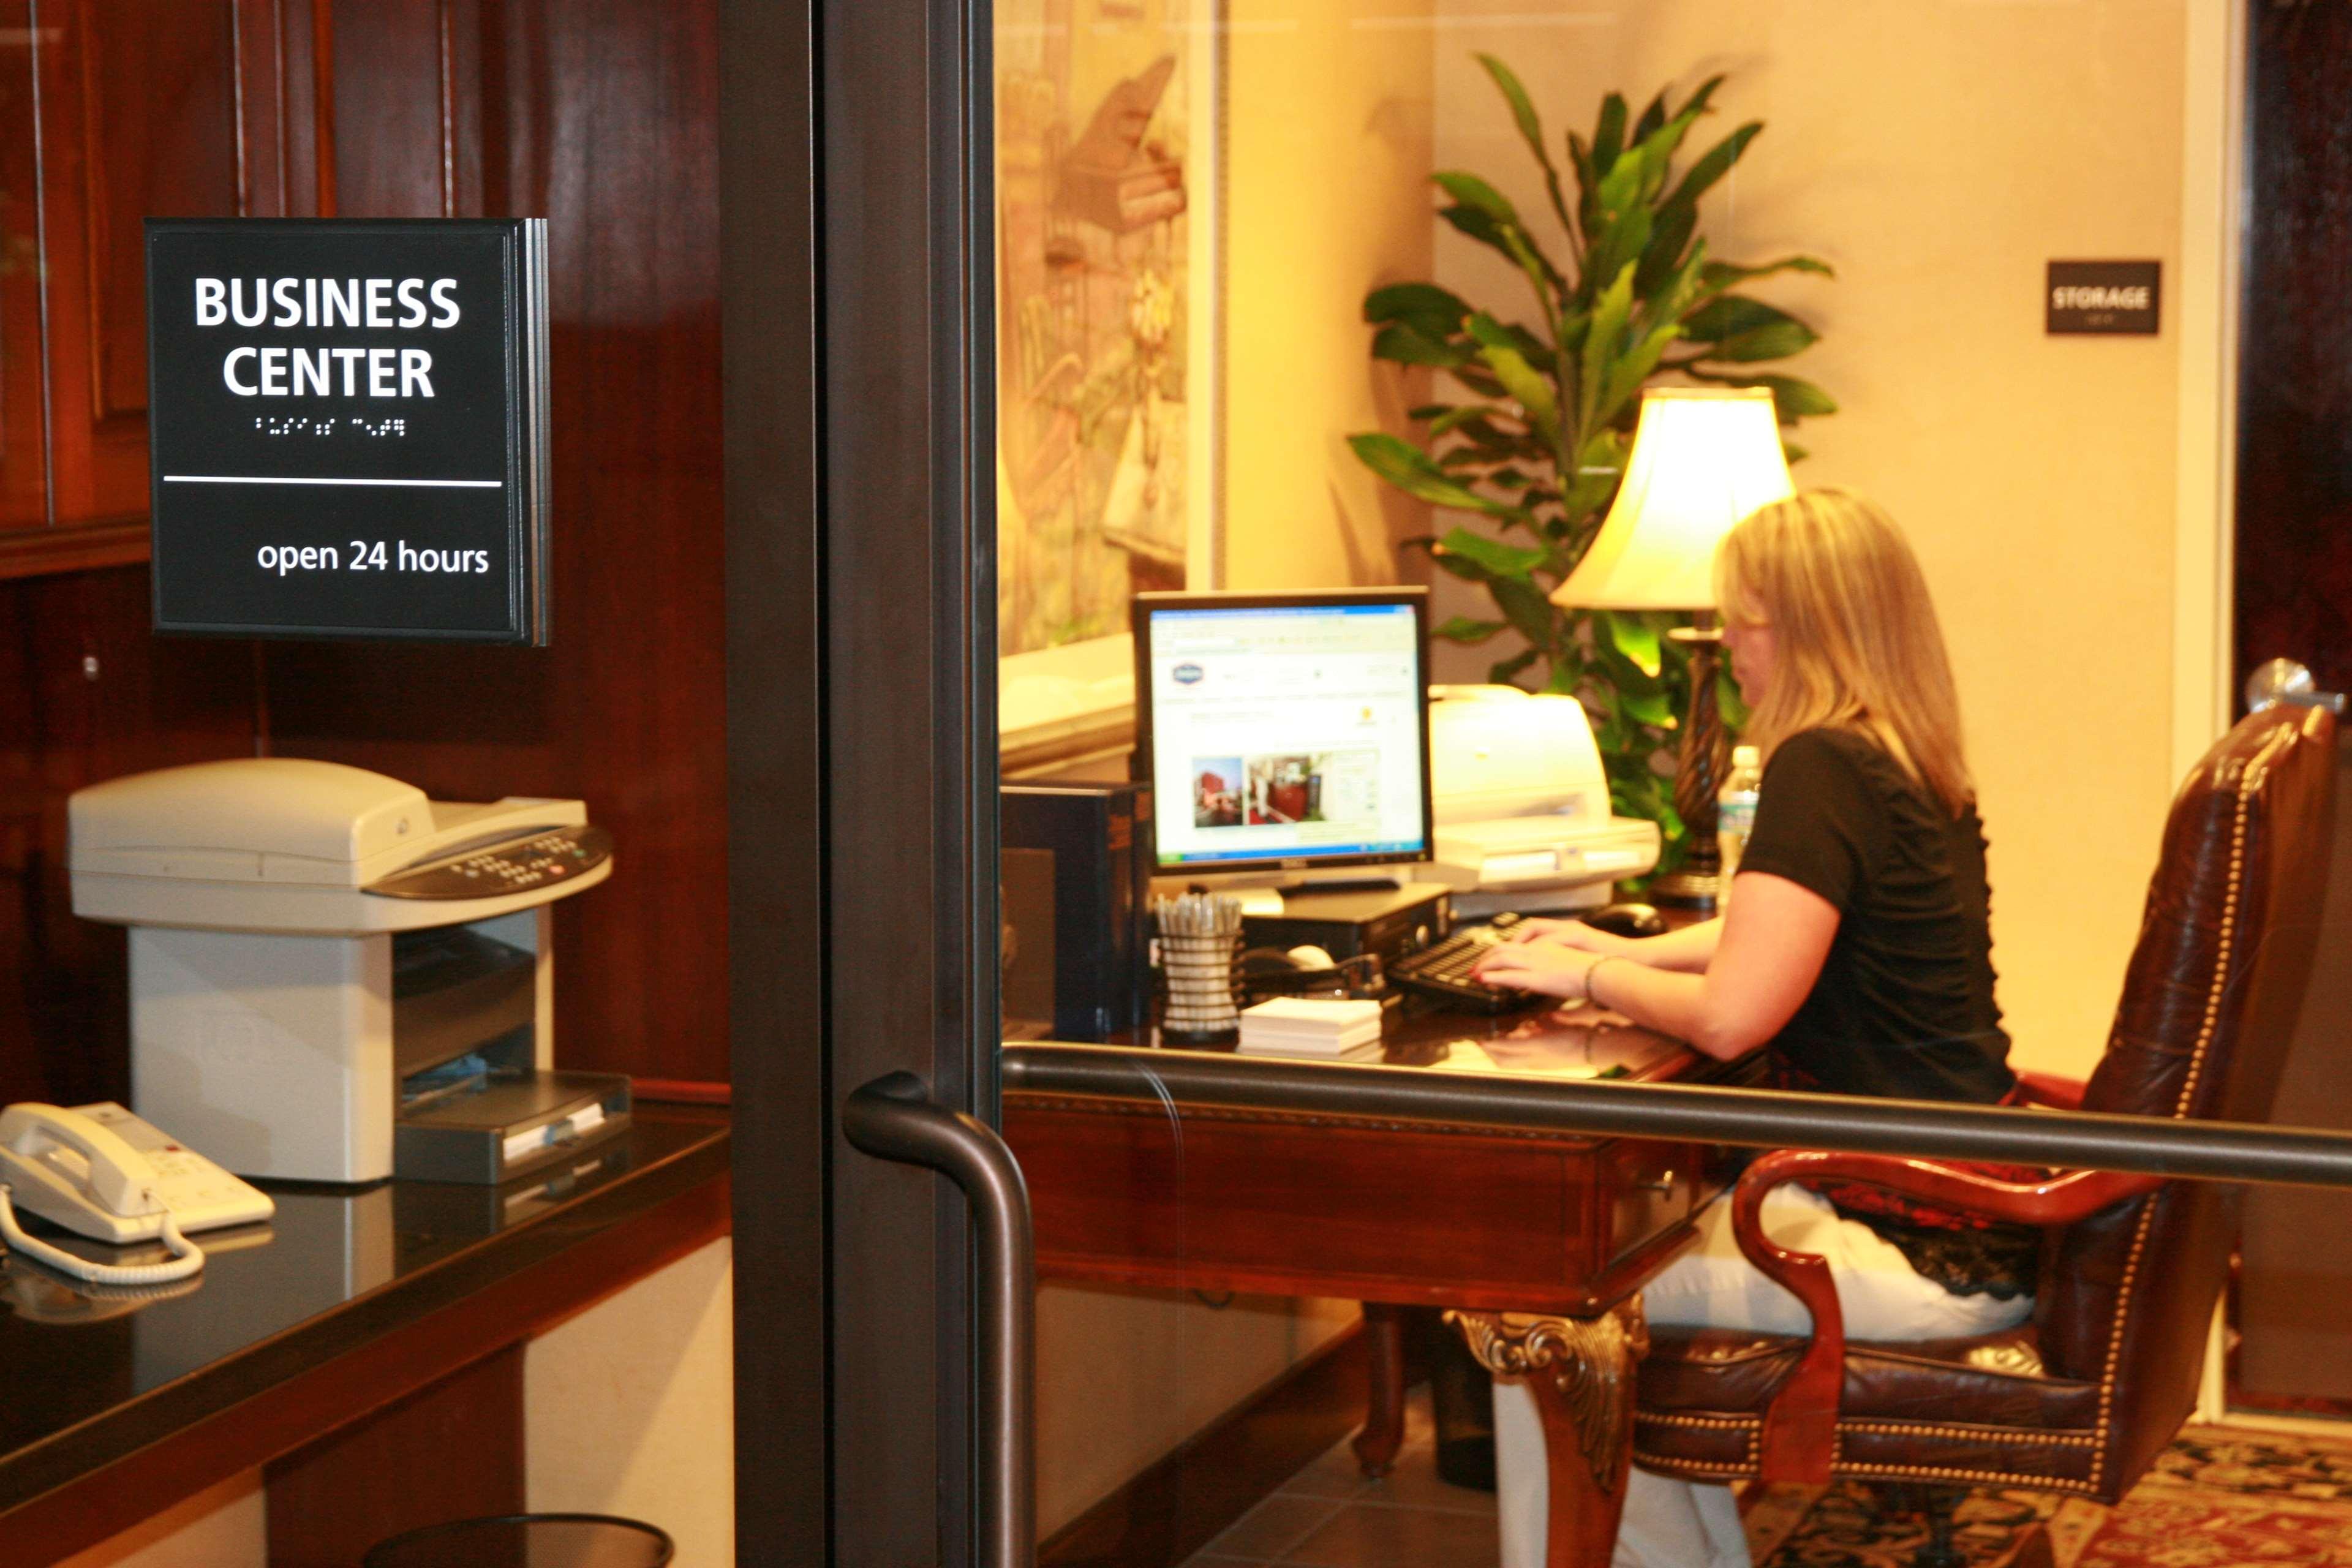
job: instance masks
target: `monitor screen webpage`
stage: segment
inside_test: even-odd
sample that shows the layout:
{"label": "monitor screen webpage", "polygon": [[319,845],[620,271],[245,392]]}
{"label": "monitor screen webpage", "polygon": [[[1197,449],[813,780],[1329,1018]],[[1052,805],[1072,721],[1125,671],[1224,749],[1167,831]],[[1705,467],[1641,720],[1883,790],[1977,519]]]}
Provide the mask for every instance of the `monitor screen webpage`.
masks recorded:
{"label": "monitor screen webpage", "polygon": [[1139,595],[1136,610],[1139,711],[1154,790],[1157,863],[1162,870],[1213,871],[1394,862],[1427,858],[1429,841],[1423,617],[1419,589],[1366,594],[1222,599],[1195,595]]}

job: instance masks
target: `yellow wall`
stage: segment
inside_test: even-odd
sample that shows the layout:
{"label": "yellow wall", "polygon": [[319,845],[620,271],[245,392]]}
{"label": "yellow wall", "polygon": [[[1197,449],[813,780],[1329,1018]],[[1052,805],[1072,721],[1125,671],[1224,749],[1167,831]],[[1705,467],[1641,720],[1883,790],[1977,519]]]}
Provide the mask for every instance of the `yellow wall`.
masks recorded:
{"label": "yellow wall", "polygon": [[[1994,931],[2003,1003],[2024,1064],[2080,1071],[2102,1049],[2169,794],[2184,65],[2183,0],[2083,0],[2054,6],[1940,0],[1659,0],[1641,6],[1442,0],[1436,65],[1438,164],[1491,174],[1525,209],[1541,201],[1523,150],[1470,51],[1500,53],[1527,79],[1556,137],[1567,119],[1588,133],[1602,92],[1620,88],[1638,108],[1658,86],[1731,73],[1694,147],[1755,118],[1768,126],[1701,214],[1715,255],[1748,259],[1808,249],[1835,265],[1838,279],[1778,280],[1757,290],[1804,315],[1823,341],[1788,367],[1831,389],[1844,411],[1804,426],[1800,484],[1849,484],[1880,499],[1907,528],[1933,584],[1956,665],[1992,850]],[[2166,263],[2165,332],[2157,338],[2046,337],[2040,301],[2045,260],[2156,258]],[[1439,278],[1477,299],[1525,292],[1450,233],[1439,240]]]}
{"label": "yellow wall", "polygon": [[1392,377],[1374,374],[1360,305],[1368,289],[1384,283],[1428,277],[1432,107],[1427,30],[1364,21],[1402,22],[1426,6],[1352,4],[1345,0],[1234,0],[1231,7],[1227,203],[1225,586],[1265,590],[1395,581],[1394,539],[1426,529],[1426,516],[1373,479],[1344,445],[1347,435],[1382,426],[1402,432],[1404,402]]}

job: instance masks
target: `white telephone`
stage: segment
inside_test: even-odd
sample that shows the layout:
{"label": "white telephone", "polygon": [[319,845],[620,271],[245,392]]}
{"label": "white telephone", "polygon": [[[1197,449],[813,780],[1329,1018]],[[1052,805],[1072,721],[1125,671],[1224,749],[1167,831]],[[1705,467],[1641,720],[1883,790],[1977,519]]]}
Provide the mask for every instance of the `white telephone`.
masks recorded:
{"label": "white telephone", "polygon": [[[117,1284],[152,1284],[186,1278],[203,1267],[203,1255],[184,1232],[261,1221],[275,1213],[273,1200],[114,1103],[103,1102],[71,1110],[34,1102],[0,1110],[0,1238],[11,1248],[81,1279]],[[117,1245],[160,1238],[173,1255],[168,1263],[121,1266],[94,1263],[24,1233],[14,1215],[19,1206],[79,1234]]]}

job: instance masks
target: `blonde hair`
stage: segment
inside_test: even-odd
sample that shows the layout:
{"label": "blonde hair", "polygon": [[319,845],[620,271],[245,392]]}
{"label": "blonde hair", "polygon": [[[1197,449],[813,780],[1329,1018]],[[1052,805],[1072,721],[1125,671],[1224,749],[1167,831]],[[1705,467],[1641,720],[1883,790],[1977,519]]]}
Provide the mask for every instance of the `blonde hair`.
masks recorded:
{"label": "blonde hair", "polygon": [[1743,737],[1765,754],[1793,734],[1817,726],[1846,730],[1869,737],[1956,817],[1974,800],[1975,791],[1964,760],[1957,692],[1936,613],[1918,562],[1893,520],[1869,500],[1842,489],[1818,488],[1758,509],[1723,540],[1714,564],[1717,597],[1727,622],[1769,626],[1774,635],[1775,670]]}

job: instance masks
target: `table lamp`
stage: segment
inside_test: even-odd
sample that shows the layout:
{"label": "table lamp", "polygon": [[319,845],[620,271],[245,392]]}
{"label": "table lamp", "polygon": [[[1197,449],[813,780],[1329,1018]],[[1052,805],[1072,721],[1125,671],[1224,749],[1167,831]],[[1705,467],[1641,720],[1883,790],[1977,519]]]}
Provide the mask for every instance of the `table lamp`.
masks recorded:
{"label": "table lamp", "polygon": [[1716,547],[1731,528],[1754,510],[1793,494],[1769,390],[1664,387],[1645,391],[1622,482],[1600,531],[1577,567],[1551,595],[1552,603],[1569,608],[1694,612],[1696,624],[1669,634],[1690,646],[1691,696],[1674,787],[1674,804],[1691,837],[1683,868],[1654,882],[1649,894],[1657,902],[1712,909],[1723,889],[1716,822],[1724,741],[1716,688],[1721,637],[1711,572]]}

